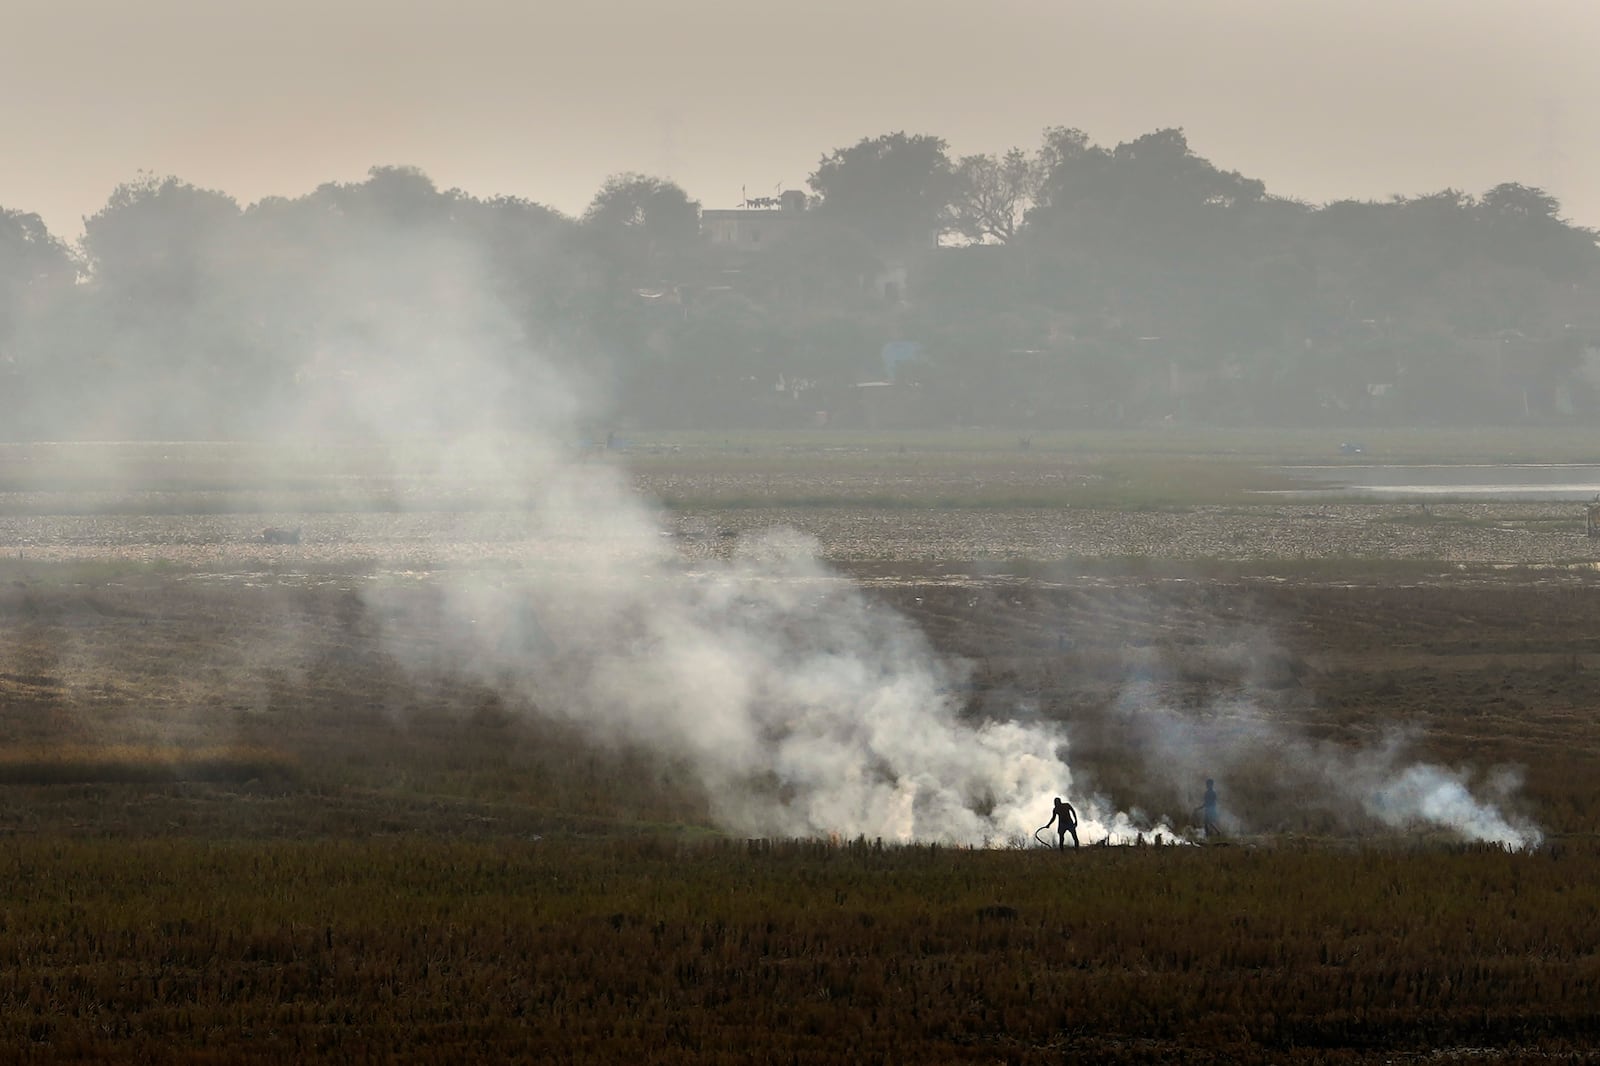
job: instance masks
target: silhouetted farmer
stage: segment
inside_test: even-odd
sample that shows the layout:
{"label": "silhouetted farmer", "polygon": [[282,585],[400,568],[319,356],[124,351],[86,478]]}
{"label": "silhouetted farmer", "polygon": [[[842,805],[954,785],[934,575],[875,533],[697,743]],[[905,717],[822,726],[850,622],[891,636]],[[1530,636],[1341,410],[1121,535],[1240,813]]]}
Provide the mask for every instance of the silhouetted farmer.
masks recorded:
{"label": "silhouetted farmer", "polygon": [[1218,823],[1218,799],[1213,780],[1208,777],[1202,806],[1205,836],[1209,839],[1220,834]]}
{"label": "silhouetted farmer", "polygon": [[1051,821],[1046,823],[1046,829],[1052,824],[1057,826],[1058,842],[1058,850],[1064,850],[1065,835],[1071,833],[1075,848],[1080,846],[1076,829],[1078,822],[1076,811],[1070,803],[1056,796]]}

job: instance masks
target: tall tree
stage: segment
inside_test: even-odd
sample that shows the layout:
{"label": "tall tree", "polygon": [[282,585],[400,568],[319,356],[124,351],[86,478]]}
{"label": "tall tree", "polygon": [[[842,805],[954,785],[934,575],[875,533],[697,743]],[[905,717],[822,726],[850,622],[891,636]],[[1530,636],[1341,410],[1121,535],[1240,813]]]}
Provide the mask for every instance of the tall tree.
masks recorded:
{"label": "tall tree", "polygon": [[24,317],[37,308],[52,294],[70,286],[77,276],[79,267],[67,245],[51,235],[39,215],[0,208],[0,358],[5,356],[7,340],[20,326]]}
{"label": "tall tree", "polygon": [[73,303],[79,264],[68,247],[50,233],[38,215],[0,208],[0,425],[8,438],[42,432],[49,434],[53,428],[52,399],[84,391],[85,380],[94,380],[63,358],[72,348],[61,339],[81,317]]}
{"label": "tall tree", "polygon": [[879,246],[892,251],[931,246],[950,223],[949,210],[956,193],[956,176],[947,154],[947,143],[939,137],[898,132],[867,139],[823,157],[807,183],[820,198],[818,212],[858,229]]}
{"label": "tall tree", "polygon": [[1016,235],[1028,210],[1036,200],[1044,171],[1043,162],[1019,148],[1013,148],[1002,156],[972,155],[961,157],[955,168],[955,188],[952,209],[952,223],[955,230],[971,241],[1009,243]]}
{"label": "tall tree", "polygon": [[116,187],[102,210],[84,220],[83,247],[93,279],[101,285],[118,289],[127,297],[148,300],[188,300],[198,294],[217,267],[219,257],[230,247],[229,230],[241,213],[238,203],[224,193],[198,188],[177,178],[142,174],[139,178]]}
{"label": "tall tree", "polygon": [[239,238],[240,206],[229,196],[173,178],[146,174],[115,189],[103,209],[85,220],[83,243],[91,283],[86,294],[85,319],[98,332],[90,342],[107,398],[117,397],[98,417],[111,423],[105,431],[131,434],[213,435],[234,424],[237,410],[248,404],[248,390],[235,375],[253,362],[238,300],[245,292],[251,251]]}
{"label": "tall tree", "polygon": [[1099,172],[1109,160],[1109,152],[1091,143],[1087,135],[1079,129],[1058,126],[1046,128],[1038,155],[1039,174],[1035,196],[1036,205],[1047,212],[1051,208],[1069,209],[1086,197],[1092,189],[1100,187]]}
{"label": "tall tree", "polygon": [[634,266],[629,273],[673,270],[699,246],[699,204],[673,181],[636,173],[624,173],[609,177],[594,197],[582,219],[584,227],[600,238],[604,249]]}
{"label": "tall tree", "polygon": [[1486,226],[1491,255],[1501,262],[1534,269],[1555,280],[1573,282],[1594,274],[1600,267],[1596,231],[1575,226],[1560,217],[1560,202],[1542,189],[1511,183],[1502,183],[1487,191],[1478,202],[1478,216]]}
{"label": "tall tree", "polygon": [[412,227],[441,222],[448,216],[454,195],[440,191],[430,177],[418,167],[404,165],[370,167],[366,181],[359,183],[329,183],[319,187],[312,197],[355,220],[388,225]]}
{"label": "tall tree", "polygon": [[1125,196],[1145,204],[1173,203],[1235,206],[1259,200],[1265,193],[1264,184],[1258,180],[1245,178],[1236,171],[1223,171],[1191,150],[1182,128],[1159,129],[1117,146],[1111,154],[1115,176]]}

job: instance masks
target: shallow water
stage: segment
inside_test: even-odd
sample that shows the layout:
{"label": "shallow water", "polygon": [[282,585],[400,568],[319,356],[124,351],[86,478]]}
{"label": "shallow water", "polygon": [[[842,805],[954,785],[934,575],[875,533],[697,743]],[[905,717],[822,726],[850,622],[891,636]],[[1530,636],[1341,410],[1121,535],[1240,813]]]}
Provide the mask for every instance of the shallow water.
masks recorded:
{"label": "shallow water", "polygon": [[1383,499],[1426,498],[1446,496],[1491,500],[1560,501],[1590,500],[1600,493],[1600,466],[1575,464],[1490,464],[1366,465],[1353,464],[1330,466],[1294,466],[1280,468],[1283,474],[1309,484],[1307,489],[1272,494],[1280,496],[1345,496]]}

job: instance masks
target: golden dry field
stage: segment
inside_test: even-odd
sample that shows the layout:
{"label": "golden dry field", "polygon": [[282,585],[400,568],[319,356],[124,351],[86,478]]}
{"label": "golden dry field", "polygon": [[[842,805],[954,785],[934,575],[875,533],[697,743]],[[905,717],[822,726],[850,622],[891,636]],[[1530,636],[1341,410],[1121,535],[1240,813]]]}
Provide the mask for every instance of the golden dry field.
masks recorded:
{"label": "golden dry field", "polygon": [[[1014,838],[975,848],[851,838],[751,839],[720,821],[717,795],[681,752],[662,750],[645,727],[604,733],[475,663],[438,601],[453,580],[487,575],[514,594],[531,570],[601,553],[607,575],[628,572],[631,540],[568,518],[525,529],[516,510],[457,493],[444,508],[255,473],[249,493],[219,487],[239,466],[196,474],[152,460],[127,483],[60,482],[12,456],[0,506],[0,1041],[14,1062],[1395,1062],[1580,1060],[1600,1039],[1600,726],[1600,560],[1572,503],[1443,499],[1436,502],[1255,498],[1257,453],[1210,463],[1069,452],[923,454],[890,442],[847,453],[664,449],[603,464],[654,500],[663,550],[691,577],[773,524],[802,530],[830,567],[810,581],[859,589],[870,610],[908,619],[945,662],[963,719],[1056,723],[1069,737],[1074,788],[1190,834],[1206,773],[1223,789],[1229,831],[1205,846],[1089,846],[1062,855]],[[1522,852],[1468,840],[1442,826],[1385,825],[1354,775],[1372,752],[1453,769],[1542,836]],[[303,527],[299,545],[261,543],[267,525]]]}

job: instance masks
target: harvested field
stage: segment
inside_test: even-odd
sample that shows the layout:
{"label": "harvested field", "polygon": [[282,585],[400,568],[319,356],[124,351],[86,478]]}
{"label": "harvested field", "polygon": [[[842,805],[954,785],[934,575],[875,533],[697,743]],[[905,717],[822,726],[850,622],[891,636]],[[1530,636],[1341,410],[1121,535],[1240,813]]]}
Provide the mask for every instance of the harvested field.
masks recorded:
{"label": "harvested field", "polygon": [[[876,601],[911,619],[946,659],[963,665],[969,714],[1006,719],[1022,713],[1068,725],[1074,771],[1152,814],[1186,815],[1198,788],[1193,780],[1161,780],[1141,764],[1135,719],[1156,709],[1214,733],[1216,766],[1243,722],[1268,721],[1294,735],[1358,746],[1387,729],[1409,733],[1419,754],[1455,763],[1525,766],[1529,799],[1548,832],[1587,834],[1600,829],[1583,768],[1598,741],[1588,716],[1600,689],[1600,576],[1588,570],[1544,572],[1533,582],[1520,572],[1486,569],[1453,580],[1450,571],[1347,567],[1340,579],[1237,568],[927,568],[919,564],[855,564],[844,569]],[[55,743],[214,748],[220,744],[280,752],[285,763],[384,787],[365,773],[426,737],[517,739],[496,751],[468,748],[451,756],[452,785],[473,795],[510,787],[521,801],[538,802],[553,768],[541,757],[520,781],[517,760],[560,739],[562,748],[586,746],[580,732],[554,728],[535,707],[436,654],[450,643],[433,614],[433,581],[362,575],[229,580],[219,574],[129,575],[62,586],[17,577],[0,592],[0,692],[10,750],[34,753]],[[1238,810],[1279,812],[1245,819],[1252,829],[1303,833],[1329,830],[1321,810],[1296,811],[1240,766],[1231,777]],[[650,800],[694,821],[707,817],[690,790]],[[411,777],[445,770],[442,765],[406,769]]]}
{"label": "harvested field", "polygon": [[[1433,503],[1424,511],[1418,504],[1294,504],[1177,506],[1129,512],[1094,508],[756,507],[663,511],[657,516],[663,536],[677,537],[687,558],[726,557],[740,537],[776,527],[795,529],[816,539],[820,556],[831,561],[960,564],[997,561],[1051,562],[1084,559],[1221,560],[1282,562],[1404,560],[1472,564],[1600,564],[1600,545],[1585,536],[1581,508],[1559,503]],[[0,516],[0,551],[13,560],[143,562],[227,570],[355,567],[424,568],[439,565],[514,565],[566,555],[628,557],[637,546],[594,525],[589,516],[494,510],[467,512],[195,514],[121,516],[67,515]],[[262,542],[263,526],[303,526],[303,543],[290,546]]]}
{"label": "harvested field", "polygon": [[[621,582],[640,553],[637,540],[585,522],[476,505],[444,510],[62,508],[33,497],[0,508],[0,854],[13,907],[0,932],[12,978],[0,984],[0,1028],[22,1061],[442,1061],[521,1059],[683,1061],[1541,1061],[1587,1054],[1600,975],[1600,807],[1591,784],[1600,768],[1600,573],[1576,509],[1555,503],[1165,503],[1137,508],[729,503],[657,510],[657,536],[688,581],[771,524],[805,531],[834,570],[782,578],[820,590],[859,586],[872,610],[907,617],[948,664],[963,719],[1061,723],[1076,790],[1187,830],[1206,775],[1216,775],[1231,823],[1224,847],[988,850],[729,840],[693,763],[627,732],[602,736],[476,663],[437,610],[441,590],[468,576],[503,592],[598,559]],[[1469,844],[1441,828],[1397,829],[1370,813],[1348,771],[1386,754],[1461,772],[1544,835],[1530,853]],[[266,526],[305,527],[301,545],[262,544]]]}

